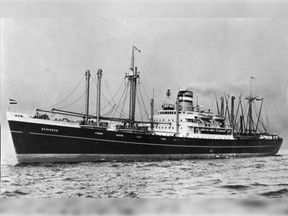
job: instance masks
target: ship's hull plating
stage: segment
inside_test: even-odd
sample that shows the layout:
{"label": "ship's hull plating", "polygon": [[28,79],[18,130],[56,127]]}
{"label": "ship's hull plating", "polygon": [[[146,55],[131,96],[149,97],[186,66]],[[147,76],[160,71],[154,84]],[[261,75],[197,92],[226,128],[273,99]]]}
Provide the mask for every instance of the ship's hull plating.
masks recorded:
{"label": "ship's hull plating", "polygon": [[73,162],[96,161],[132,161],[178,159],[215,158],[232,157],[241,157],[262,156],[275,155],[278,151],[282,143],[282,139],[261,139],[257,138],[245,139],[207,139],[164,136],[104,130],[87,129],[78,127],[73,127],[11,120],[9,124],[17,157],[19,163],[46,162]]}

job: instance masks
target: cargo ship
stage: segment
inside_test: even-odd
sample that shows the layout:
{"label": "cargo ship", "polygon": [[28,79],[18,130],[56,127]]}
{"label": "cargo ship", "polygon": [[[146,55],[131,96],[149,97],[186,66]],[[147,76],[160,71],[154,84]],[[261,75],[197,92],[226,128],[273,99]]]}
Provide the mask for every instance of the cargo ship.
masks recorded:
{"label": "cargo ship", "polygon": [[[281,146],[283,139],[276,134],[268,131],[261,117],[263,98],[254,97],[251,92],[245,99],[247,105],[245,109],[240,96],[236,104],[236,97],[227,95],[220,98],[220,105],[216,97],[217,111],[214,113],[209,110],[205,110],[194,101],[194,92],[189,89],[179,90],[175,101],[167,100],[157,112],[154,111],[154,98],[151,97],[149,115],[146,121],[135,119],[138,84],[140,73],[134,65],[134,51],[141,52],[133,45],[132,50],[131,67],[125,77],[129,91],[129,115],[125,118],[104,115],[101,111],[101,83],[103,71],[98,69],[96,77],[96,114],[89,113],[90,75],[90,70],[85,71],[85,109],[83,113],[54,108],[50,109],[36,109],[35,115],[31,116],[23,113],[13,112],[7,112],[7,117],[17,158],[18,163],[67,162],[132,161],[168,160],[191,159],[207,159],[243,157],[271,156],[276,154]],[[253,106],[256,102],[260,102],[260,109],[258,113],[253,110]],[[166,93],[166,99],[170,97],[171,93],[169,88]],[[80,120],[70,120],[75,118]]]}

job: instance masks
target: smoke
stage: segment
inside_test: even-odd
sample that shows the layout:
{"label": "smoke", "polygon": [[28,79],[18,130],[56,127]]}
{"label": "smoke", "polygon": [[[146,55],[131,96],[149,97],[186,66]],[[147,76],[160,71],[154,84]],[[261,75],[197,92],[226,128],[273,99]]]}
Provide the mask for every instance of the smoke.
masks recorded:
{"label": "smoke", "polygon": [[[248,83],[241,82],[238,80],[231,80],[229,81],[223,81],[219,82],[215,81],[209,82],[196,82],[188,84],[188,85],[187,89],[193,91],[196,95],[200,95],[205,97],[209,97],[217,95],[217,96],[221,96],[225,94],[233,95],[237,97],[238,96],[242,95],[243,96],[248,96],[250,92],[250,84]],[[277,88],[268,88],[269,84],[265,83],[261,83],[256,86],[252,86],[253,95],[255,96],[264,97],[268,99],[275,99],[279,98],[279,89]],[[288,90],[287,93],[286,97],[287,97],[286,101],[288,101]]]}
{"label": "smoke", "polygon": [[237,96],[241,95],[245,95],[249,93],[249,89],[247,88],[248,86],[242,83],[236,82],[238,81],[228,82],[218,82],[214,81],[212,82],[200,82],[190,83],[186,89],[191,90],[195,93],[193,94],[199,95],[205,97],[215,97],[216,94],[218,98],[219,97],[224,95],[224,94]]}

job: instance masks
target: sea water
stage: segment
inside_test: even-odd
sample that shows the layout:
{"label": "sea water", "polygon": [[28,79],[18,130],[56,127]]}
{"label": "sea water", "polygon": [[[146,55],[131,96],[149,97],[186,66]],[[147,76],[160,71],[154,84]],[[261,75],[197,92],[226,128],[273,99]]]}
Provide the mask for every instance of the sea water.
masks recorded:
{"label": "sea water", "polygon": [[205,160],[189,160],[133,162],[71,163],[55,163],[19,165],[12,160],[3,160],[1,166],[1,197],[32,198],[135,198],[249,198],[288,198],[288,150],[280,150],[276,156],[247,158],[236,158]]}

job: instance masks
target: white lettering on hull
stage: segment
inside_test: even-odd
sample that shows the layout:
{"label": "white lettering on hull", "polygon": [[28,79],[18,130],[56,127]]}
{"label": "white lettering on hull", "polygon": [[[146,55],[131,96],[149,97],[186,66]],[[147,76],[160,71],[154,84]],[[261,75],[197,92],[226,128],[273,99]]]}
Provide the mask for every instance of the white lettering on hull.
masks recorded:
{"label": "white lettering on hull", "polygon": [[56,132],[58,132],[58,129],[48,128],[41,128],[41,131]]}

